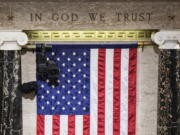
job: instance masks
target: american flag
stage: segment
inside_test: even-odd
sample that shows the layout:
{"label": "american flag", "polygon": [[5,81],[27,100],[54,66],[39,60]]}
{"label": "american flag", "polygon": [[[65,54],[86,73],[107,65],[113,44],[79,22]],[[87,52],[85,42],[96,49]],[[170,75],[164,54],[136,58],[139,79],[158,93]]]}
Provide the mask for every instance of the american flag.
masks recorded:
{"label": "american flag", "polygon": [[135,135],[136,119],[136,75],[137,47],[135,44],[129,45],[114,45],[110,45],[52,45],[52,50],[44,53],[47,61],[51,60],[55,62],[60,71],[57,80],[58,84],[57,86],[53,86],[48,85],[48,81],[37,80],[38,84],[37,101],[37,135]]}

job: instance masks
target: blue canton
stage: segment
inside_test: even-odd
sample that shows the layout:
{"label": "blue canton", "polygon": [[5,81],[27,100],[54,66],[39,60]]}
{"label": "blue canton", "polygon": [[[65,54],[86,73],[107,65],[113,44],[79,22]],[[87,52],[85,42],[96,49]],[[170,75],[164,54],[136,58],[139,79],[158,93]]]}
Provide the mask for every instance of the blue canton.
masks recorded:
{"label": "blue canton", "polygon": [[58,86],[50,86],[46,83],[50,80],[43,81],[39,80],[37,80],[38,86],[37,98],[38,114],[51,115],[80,115],[89,114],[90,112],[90,49],[86,48],[64,48],[60,46],[56,45],[52,45],[52,51],[46,52],[45,53],[47,62],[49,60],[50,60],[55,62],[58,67],[60,71],[59,77],[57,81],[58,82]]}

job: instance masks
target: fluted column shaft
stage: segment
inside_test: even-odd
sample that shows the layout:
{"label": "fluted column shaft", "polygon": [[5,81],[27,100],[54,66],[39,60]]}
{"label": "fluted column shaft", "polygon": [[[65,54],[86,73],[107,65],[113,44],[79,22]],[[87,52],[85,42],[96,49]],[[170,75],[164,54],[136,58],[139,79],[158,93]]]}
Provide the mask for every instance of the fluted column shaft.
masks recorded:
{"label": "fluted column shaft", "polygon": [[21,68],[20,63],[21,65],[20,58],[20,51],[1,51],[0,53],[1,57],[0,64],[1,65],[0,72],[0,78],[1,82],[0,91],[1,91],[0,96],[1,101],[0,116],[0,121],[1,127],[0,134],[3,135],[21,135],[22,133],[22,97],[20,88],[21,84]]}
{"label": "fluted column shaft", "polygon": [[159,69],[159,95],[158,113],[158,135],[179,135],[180,133],[180,50],[160,50]]}

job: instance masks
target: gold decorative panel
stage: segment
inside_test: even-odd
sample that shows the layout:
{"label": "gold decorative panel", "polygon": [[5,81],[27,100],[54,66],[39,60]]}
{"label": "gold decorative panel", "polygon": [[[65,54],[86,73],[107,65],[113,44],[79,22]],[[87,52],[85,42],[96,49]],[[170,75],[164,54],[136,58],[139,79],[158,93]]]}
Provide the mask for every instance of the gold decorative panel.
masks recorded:
{"label": "gold decorative panel", "polygon": [[97,41],[112,41],[110,42],[117,41],[151,41],[151,33],[155,31],[25,31],[27,34],[30,42],[31,41],[44,42],[49,41],[53,42],[64,41],[86,41],[90,42]]}

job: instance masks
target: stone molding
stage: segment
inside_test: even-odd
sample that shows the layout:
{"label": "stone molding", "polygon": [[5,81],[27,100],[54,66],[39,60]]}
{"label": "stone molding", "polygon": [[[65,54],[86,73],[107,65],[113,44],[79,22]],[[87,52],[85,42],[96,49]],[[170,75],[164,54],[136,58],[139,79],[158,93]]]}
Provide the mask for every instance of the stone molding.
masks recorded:
{"label": "stone molding", "polygon": [[180,30],[161,30],[158,32],[154,33],[151,35],[151,39],[158,45],[159,45],[159,49],[180,49]]}
{"label": "stone molding", "polygon": [[22,46],[26,45],[28,41],[28,37],[27,37],[26,33],[19,31],[0,31],[0,50],[21,50]]}

